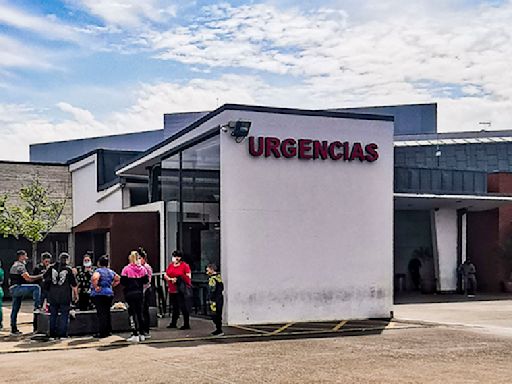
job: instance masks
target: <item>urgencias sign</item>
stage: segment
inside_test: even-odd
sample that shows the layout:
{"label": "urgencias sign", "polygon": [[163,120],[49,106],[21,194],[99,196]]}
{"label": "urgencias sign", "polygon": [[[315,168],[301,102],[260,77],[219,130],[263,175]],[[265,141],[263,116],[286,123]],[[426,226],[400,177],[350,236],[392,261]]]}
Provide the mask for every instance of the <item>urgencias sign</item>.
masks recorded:
{"label": "urgencias sign", "polygon": [[275,137],[254,137],[250,136],[248,142],[248,149],[251,156],[258,157],[293,158],[306,159],[304,160],[316,159],[327,160],[325,159],[350,161],[357,160],[361,161],[374,162],[379,158],[378,145],[374,143],[364,145],[358,141],[353,143],[337,141],[325,141],[306,139],[299,139],[287,138],[282,140]]}

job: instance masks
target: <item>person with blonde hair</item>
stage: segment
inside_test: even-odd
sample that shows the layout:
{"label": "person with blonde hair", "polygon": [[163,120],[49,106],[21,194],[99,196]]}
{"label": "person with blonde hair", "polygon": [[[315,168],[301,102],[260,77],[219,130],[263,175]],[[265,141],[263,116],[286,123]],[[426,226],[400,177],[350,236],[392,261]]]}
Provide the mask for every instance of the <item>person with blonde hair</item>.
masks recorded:
{"label": "person with blonde hair", "polygon": [[132,342],[145,341],[144,332],[143,305],[143,292],[144,286],[149,281],[147,269],[141,265],[140,254],[136,251],[131,251],[128,257],[129,263],[123,269],[121,273],[121,283],[124,287],[124,296],[127,303],[129,313],[133,320],[134,327],[133,325],[132,335],[126,340]]}

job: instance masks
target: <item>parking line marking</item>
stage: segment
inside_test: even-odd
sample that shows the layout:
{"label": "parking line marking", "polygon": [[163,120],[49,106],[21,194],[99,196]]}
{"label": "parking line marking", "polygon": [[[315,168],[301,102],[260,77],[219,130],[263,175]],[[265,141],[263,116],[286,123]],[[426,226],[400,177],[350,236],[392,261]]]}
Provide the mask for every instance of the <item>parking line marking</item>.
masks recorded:
{"label": "parking line marking", "polygon": [[283,331],[288,328],[294,324],[296,323],[292,322],[286,324],[281,327],[270,333],[270,335],[274,335],[279,333]]}
{"label": "parking line marking", "polygon": [[337,331],[341,329],[348,321],[347,320],[343,320],[341,321],[334,327],[333,327],[332,331]]}
{"label": "parking line marking", "polygon": [[258,333],[263,334],[270,334],[271,332],[259,329],[255,329],[250,327],[247,327],[239,325],[230,325],[233,327],[244,330]]}

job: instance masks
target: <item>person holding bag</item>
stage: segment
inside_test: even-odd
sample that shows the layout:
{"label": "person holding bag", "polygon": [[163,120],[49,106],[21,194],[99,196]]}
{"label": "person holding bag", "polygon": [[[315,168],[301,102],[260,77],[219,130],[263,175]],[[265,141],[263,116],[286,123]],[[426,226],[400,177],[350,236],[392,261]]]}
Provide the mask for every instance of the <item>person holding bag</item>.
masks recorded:
{"label": "person holding bag", "polygon": [[168,282],[168,290],[170,298],[170,303],[172,307],[172,314],[171,321],[167,328],[176,328],[180,314],[180,310],[183,315],[184,322],[180,329],[182,330],[186,330],[190,329],[190,319],[189,321],[192,299],[191,268],[186,262],[182,261],[182,255],[181,251],[175,250],[172,254],[172,261],[169,265],[163,278]]}

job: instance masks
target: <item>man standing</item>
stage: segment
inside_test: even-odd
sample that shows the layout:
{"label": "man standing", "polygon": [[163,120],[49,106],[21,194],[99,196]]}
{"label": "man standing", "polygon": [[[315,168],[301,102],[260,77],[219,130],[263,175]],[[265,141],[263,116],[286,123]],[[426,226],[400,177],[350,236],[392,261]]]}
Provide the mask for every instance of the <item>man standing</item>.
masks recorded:
{"label": "man standing", "polygon": [[464,288],[464,292],[467,296],[467,297],[471,298],[475,297],[477,281],[476,278],[476,269],[473,263],[467,258],[464,263],[459,266],[458,270],[463,280]]}
{"label": "man standing", "polygon": [[33,282],[41,279],[43,275],[29,275],[26,266],[28,258],[27,254],[25,250],[19,250],[17,253],[17,259],[13,264],[9,271],[10,285],[9,289],[12,299],[11,326],[11,335],[20,335],[21,333],[17,327],[17,316],[21,306],[23,298],[31,294],[33,298],[34,306],[34,312],[39,311],[41,290],[39,284],[33,284]]}
{"label": "man standing", "polygon": [[207,264],[206,272],[209,277],[208,286],[209,286],[208,295],[208,299],[210,310],[212,313],[212,320],[217,328],[210,335],[217,336],[223,336],[222,323],[222,315],[224,299],[223,296],[224,285],[220,273],[218,273],[216,264]]}
{"label": "man standing", "polygon": [[69,264],[69,255],[64,252],[59,255],[59,262],[51,266],[44,275],[44,280],[48,285],[48,300],[50,308],[50,338],[66,338],[68,333],[69,313],[72,301],[76,301],[78,296],[77,291],[77,283],[76,278]]}
{"label": "man standing", "polygon": [[[52,256],[49,252],[45,252],[41,254],[41,261],[33,270],[32,274],[36,276],[38,275],[42,275],[46,272],[50,265],[52,261]],[[41,295],[40,299],[41,307],[44,308],[45,301],[47,298],[47,292],[44,286],[42,279],[38,283],[41,289]]]}

